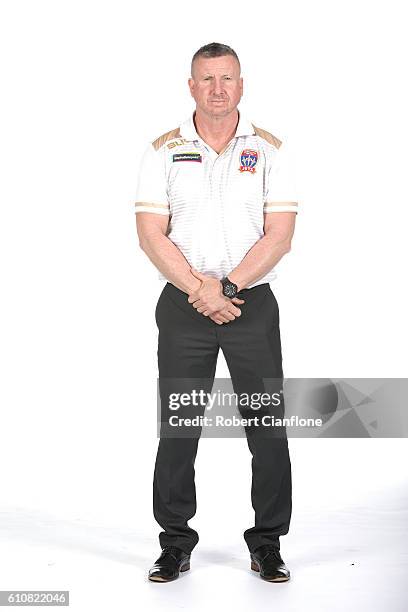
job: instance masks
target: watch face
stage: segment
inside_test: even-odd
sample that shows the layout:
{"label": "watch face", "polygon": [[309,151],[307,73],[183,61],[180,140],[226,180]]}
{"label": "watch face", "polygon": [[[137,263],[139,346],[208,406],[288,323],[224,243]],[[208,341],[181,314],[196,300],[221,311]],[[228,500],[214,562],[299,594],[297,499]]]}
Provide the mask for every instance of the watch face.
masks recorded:
{"label": "watch face", "polygon": [[227,297],[234,297],[236,293],[236,288],[234,284],[230,283],[226,283],[224,286],[224,295]]}

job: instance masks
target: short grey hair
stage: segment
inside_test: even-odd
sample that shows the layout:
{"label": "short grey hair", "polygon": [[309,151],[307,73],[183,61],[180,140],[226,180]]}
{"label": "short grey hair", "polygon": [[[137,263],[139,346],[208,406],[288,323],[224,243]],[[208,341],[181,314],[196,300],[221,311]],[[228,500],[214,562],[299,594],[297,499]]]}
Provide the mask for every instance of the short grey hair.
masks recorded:
{"label": "short grey hair", "polygon": [[194,61],[200,57],[211,58],[220,57],[228,55],[233,56],[237,60],[240,70],[241,70],[240,62],[238,56],[234,50],[230,46],[216,42],[212,42],[203,46],[194,53],[191,63],[191,75],[193,75],[193,67]]}

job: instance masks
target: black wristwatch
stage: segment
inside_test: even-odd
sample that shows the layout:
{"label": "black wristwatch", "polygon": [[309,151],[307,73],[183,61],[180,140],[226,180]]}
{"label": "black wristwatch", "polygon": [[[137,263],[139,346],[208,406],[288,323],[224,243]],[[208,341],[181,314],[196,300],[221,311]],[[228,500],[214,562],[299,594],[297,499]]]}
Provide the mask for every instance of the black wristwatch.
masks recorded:
{"label": "black wristwatch", "polygon": [[238,286],[234,283],[227,278],[229,277],[225,277],[221,279],[221,283],[223,288],[222,291],[223,295],[229,298],[231,298],[235,297],[238,291]]}

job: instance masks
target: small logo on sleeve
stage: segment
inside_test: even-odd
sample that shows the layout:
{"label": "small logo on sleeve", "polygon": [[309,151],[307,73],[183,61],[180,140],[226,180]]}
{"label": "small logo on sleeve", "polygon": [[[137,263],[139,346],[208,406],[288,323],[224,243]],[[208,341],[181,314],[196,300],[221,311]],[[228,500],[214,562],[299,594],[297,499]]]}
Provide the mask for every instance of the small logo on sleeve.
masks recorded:
{"label": "small logo on sleeve", "polygon": [[197,162],[201,163],[202,161],[202,157],[200,153],[196,153],[193,152],[189,153],[181,153],[173,154],[173,162]]}
{"label": "small logo on sleeve", "polygon": [[177,146],[180,146],[184,144],[186,144],[189,142],[185,139],[179,139],[169,143],[168,142],[167,146],[169,149],[173,148]]}
{"label": "small logo on sleeve", "polygon": [[254,173],[256,169],[255,169],[258,159],[258,152],[254,150],[249,149],[245,149],[241,152],[240,159],[240,166],[239,168],[240,172],[249,172]]}

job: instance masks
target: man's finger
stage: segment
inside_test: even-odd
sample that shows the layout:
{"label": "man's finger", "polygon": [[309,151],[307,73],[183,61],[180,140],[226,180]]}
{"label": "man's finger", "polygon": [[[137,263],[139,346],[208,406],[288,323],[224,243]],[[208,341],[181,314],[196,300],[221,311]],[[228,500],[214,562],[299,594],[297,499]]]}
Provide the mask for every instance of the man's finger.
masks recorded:
{"label": "man's finger", "polygon": [[219,312],[217,314],[217,318],[221,319],[224,323],[226,323],[230,322],[231,319],[228,318],[225,313]]}
{"label": "man's finger", "polygon": [[241,310],[237,307],[233,305],[231,305],[228,309],[228,311],[237,317],[241,315]]}
{"label": "man's finger", "polygon": [[218,325],[222,325],[224,323],[217,317],[212,317],[212,321],[213,319],[215,323],[216,322]]}

